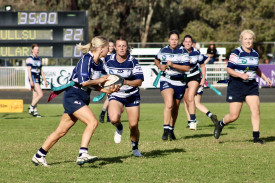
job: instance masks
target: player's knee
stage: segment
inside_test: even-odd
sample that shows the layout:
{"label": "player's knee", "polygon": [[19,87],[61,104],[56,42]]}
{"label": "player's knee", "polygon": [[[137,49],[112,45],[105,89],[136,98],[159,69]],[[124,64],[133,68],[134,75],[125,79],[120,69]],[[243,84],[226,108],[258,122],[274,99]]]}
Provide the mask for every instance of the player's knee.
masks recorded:
{"label": "player's knee", "polygon": [[110,115],[109,113],[109,118],[111,123],[114,124],[115,124],[119,122],[120,122],[120,117],[122,116],[118,115]]}
{"label": "player's knee", "polygon": [[237,120],[239,116],[238,114],[231,114],[230,117],[230,121],[233,122]]}
{"label": "player's knee", "polygon": [[130,131],[134,131],[138,130],[138,124],[137,123],[133,125],[130,124],[129,127]]}
{"label": "player's knee", "polygon": [[94,121],[90,121],[87,126],[89,126],[89,128],[94,129],[96,129],[98,125],[98,121],[96,120],[92,120]]}
{"label": "player's knee", "polygon": [[168,110],[172,110],[173,108],[173,104],[172,103],[170,104],[165,104],[165,108]]}
{"label": "player's knee", "polygon": [[41,99],[43,98],[43,93],[41,92],[42,93],[38,93],[38,98]]}

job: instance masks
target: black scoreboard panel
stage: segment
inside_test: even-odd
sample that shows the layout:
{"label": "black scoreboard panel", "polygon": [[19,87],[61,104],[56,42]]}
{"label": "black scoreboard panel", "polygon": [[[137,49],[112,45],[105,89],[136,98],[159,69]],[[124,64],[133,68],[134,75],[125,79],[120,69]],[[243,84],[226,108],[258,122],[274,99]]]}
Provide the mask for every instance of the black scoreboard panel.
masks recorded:
{"label": "black scoreboard panel", "polygon": [[56,12],[35,12],[33,11],[29,12],[23,11],[21,12],[0,12],[0,58],[20,58],[29,56],[31,53],[31,45],[35,43],[39,45],[40,49],[39,53],[39,57],[56,58],[68,58],[81,57],[82,54],[76,49],[76,44],[80,43],[84,44],[88,43],[88,15],[87,11]]}

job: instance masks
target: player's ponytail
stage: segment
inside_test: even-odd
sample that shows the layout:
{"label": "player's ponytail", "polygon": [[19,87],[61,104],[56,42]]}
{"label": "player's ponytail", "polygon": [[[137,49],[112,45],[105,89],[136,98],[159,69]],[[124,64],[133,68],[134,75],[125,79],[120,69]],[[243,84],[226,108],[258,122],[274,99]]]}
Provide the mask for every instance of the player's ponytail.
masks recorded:
{"label": "player's ponytail", "polygon": [[104,46],[108,45],[109,41],[108,38],[107,38],[103,36],[97,36],[93,38],[90,43],[89,43],[85,45],[81,45],[81,43],[78,44],[77,47],[78,50],[85,54],[89,52],[89,51],[93,51],[100,47],[104,47]]}

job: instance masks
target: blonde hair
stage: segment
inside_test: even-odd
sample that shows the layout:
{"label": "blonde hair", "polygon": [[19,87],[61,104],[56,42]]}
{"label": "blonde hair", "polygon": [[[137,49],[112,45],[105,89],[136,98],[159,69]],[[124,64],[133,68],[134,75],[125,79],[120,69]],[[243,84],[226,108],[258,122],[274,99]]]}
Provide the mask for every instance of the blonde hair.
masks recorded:
{"label": "blonde hair", "polygon": [[248,29],[246,29],[241,32],[239,40],[242,41],[244,34],[247,34],[248,33],[252,35],[254,41],[256,38],[255,34],[252,30]]}
{"label": "blonde hair", "polygon": [[103,36],[97,36],[93,38],[90,43],[89,43],[85,45],[81,45],[81,43],[78,44],[77,47],[78,50],[85,54],[86,53],[90,52],[88,51],[93,51],[100,47],[102,47],[107,46],[109,42],[108,38],[107,38]]}

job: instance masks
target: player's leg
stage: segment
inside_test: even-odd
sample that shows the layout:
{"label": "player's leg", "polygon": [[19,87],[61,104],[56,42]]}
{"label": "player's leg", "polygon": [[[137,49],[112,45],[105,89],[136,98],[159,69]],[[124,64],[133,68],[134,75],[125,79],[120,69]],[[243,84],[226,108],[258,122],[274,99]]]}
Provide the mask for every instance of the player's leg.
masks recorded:
{"label": "player's leg", "polygon": [[192,130],[196,130],[197,120],[195,115],[196,109],[195,102],[194,97],[195,99],[195,95],[199,86],[199,85],[198,81],[192,81],[188,82],[188,92],[185,94],[187,94],[186,101],[188,105],[188,109],[190,116],[190,129]]}
{"label": "player's leg", "polygon": [[29,108],[33,107],[33,116],[37,117],[41,117],[38,113],[37,106],[38,102],[43,98],[43,92],[41,88],[39,83],[34,83],[33,95],[31,107]]}
{"label": "player's leg", "polygon": [[70,128],[74,125],[77,120],[74,116],[70,116],[66,113],[65,112],[61,118],[60,123],[56,130],[51,134],[47,138],[45,142],[44,142],[42,146],[34,156],[33,155],[32,162],[37,165],[49,166],[46,161],[45,156],[46,158],[47,153],[50,149],[59,139],[65,135]]}
{"label": "player's leg", "polygon": [[163,98],[165,106],[164,105],[163,116],[163,124],[164,132],[162,136],[163,141],[164,140],[168,140],[169,129],[170,121],[172,116],[171,116],[174,103],[173,94],[174,96],[174,90],[172,88],[168,88],[161,91],[161,94]]}
{"label": "player's leg", "polygon": [[218,122],[217,116],[209,111],[207,107],[202,104],[201,105],[201,101],[202,95],[200,94],[196,94],[195,97],[195,104],[197,109],[208,116],[211,119],[215,126],[216,122],[217,124]]}
{"label": "player's leg", "polygon": [[187,98],[188,88],[186,88],[183,102],[184,104],[185,111],[188,122],[187,123],[187,127],[185,128],[189,128],[190,118],[189,110],[188,109]]}
{"label": "player's leg", "polygon": [[88,145],[90,141],[92,136],[96,129],[98,125],[98,121],[97,121],[96,117],[90,108],[86,105],[84,106],[73,113],[73,117],[74,116],[81,121],[86,125],[86,127],[83,133],[82,137],[81,146],[79,151],[79,155],[77,158],[77,163],[78,165],[82,165],[85,163],[90,163],[98,159],[97,158],[96,156],[90,156],[88,153]]}
{"label": "player's leg", "polygon": [[174,103],[172,111],[171,119],[169,125],[169,139],[172,140],[176,140],[175,134],[174,133],[174,129],[176,121],[177,120],[179,107],[180,107],[181,99],[174,99],[174,100],[173,104]]}
{"label": "player's leg", "polygon": [[140,134],[138,126],[139,117],[140,113],[140,107],[138,106],[133,106],[129,107],[126,107],[127,116],[128,116],[129,125],[130,133],[130,137],[132,145],[132,150],[134,155],[138,157],[142,156],[138,149],[138,146]]}
{"label": "player's leg", "polygon": [[259,140],[260,134],[260,107],[259,109],[260,103],[259,96],[253,95],[249,96],[246,96],[246,102],[248,105],[250,109],[251,113],[251,119],[253,130],[253,139],[254,143],[258,143],[263,144],[263,142],[260,138]]}
{"label": "player's leg", "polygon": [[114,139],[115,143],[120,143],[122,138],[123,129],[123,125],[121,123],[121,115],[123,111],[124,106],[123,103],[120,102],[116,100],[110,100],[109,103],[108,110],[110,121],[116,128],[115,135],[114,134]]}
{"label": "player's leg", "polygon": [[222,120],[220,121],[215,125],[214,136],[217,140],[219,138],[220,134],[221,133],[224,126],[237,120],[240,114],[243,103],[244,102],[230,102],[229,105],[229,114],[226,114]]}
{"label": "player's leg", "polygon": [[103,123],[104,123],[104,120],[105,114],[108,109],[109,99],[108,101],[108,96],[107,96],[104,102],[101,113],[99,117],[99,121]]}

